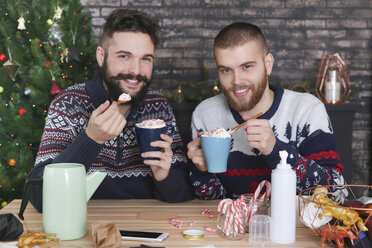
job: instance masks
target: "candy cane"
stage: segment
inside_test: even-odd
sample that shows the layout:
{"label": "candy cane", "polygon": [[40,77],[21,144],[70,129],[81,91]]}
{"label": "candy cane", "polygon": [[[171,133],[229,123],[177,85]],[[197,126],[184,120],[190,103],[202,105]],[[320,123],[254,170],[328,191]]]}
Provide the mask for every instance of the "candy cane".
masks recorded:
{"label": "candy cane", "polygon": [[227,232],[229,219],[231,218],[230,211],[231,205],[233,202],[234,201],[228,198],[227,198],[225,199],[220,201],[219,205],[218,206],[218,212],[222,212],[220,213],[225,214],[225,218],[222,229],[225,234]]}
{"label": "candy cane", "polygon": [[201,210],[201,215],[206,215],[204,214],[209,213],[209,217],[212,218],[214,217],[213,211],[207,208],[205,209],[202,211]]}
{"label": "candy cane", "polygon": [[[242,215],[244,215],[241,217],[246,216],[248,215],[248,210],[250,209],[248,205],[246,204],[246,200],[245,195],[241,195],[240,199],[240,203],[242,211],[243,211]],[[243,220],[242,221],[243,223]]]}
{"label": "candy cane", "polygon": [[265,187],[266,185],[266,192],[261,196],[260,200],[266,200],[266,198],[270,196],[271,192],[271,185],[267,180],[263,180],[258,186],[254,194],[250,200],[250,204],[254,202],[255,202],[259,195],[264,185]]}
{"label": "candy cane", "polygon": [[[239,223],[239,219],[238,217],[240,210],[238,207],[238,202],[236,201],[234,201],[231,208],[232,211],[231,212],[232,217],[229,219],[231,220],[228,225],[233,231],[232,233],[235,235],[238,233]],[[234,220],[234,223],[232,223],[232,220]]]}
{"label": "candy cane", "polygon": [[234,215],[233,210],[234,212],[233,207],[233,201],[232,203],[227,211],[224,223],[223,230],[225,234],[226,232],[226,235],[229,235],[231,231],[231,226],[233,221]]}
{"label": "candy cane", "polygon": [[[222,214],[226,214],[227,209],[230,208],[231,203],[233,202],[230,198],[226,198],[226,199],[220,201],[219,205],[218,206],[218,212],[224,213]],[[223,211],[221,212],[221,209]]]}
{"label": "candy cane", "polygon": [[[244,228],[243,217],[245,214],[245,210],[244,210],[246,206],[245,199],[244,195],[243,197],[240,197],[237,201],[237,206],[239,207],[236,213],[238,222],[238,232],[243,233],[244,233]],[[235,234],[237,234],[236,232]]]}
{"label": "candy cane", "polygon": [[246,223],[249,222],[250,219],[253,213],[251,209],[253,205],[253,204],[257,199],[264,185],[265,187],[266,185],[266,192],[260,197],[259,201],[263,202],[270,196],[271,192],[271,185],[267,180],[263,180],[258,186],[254,194],[251,198],[248,206],[247,219]]}

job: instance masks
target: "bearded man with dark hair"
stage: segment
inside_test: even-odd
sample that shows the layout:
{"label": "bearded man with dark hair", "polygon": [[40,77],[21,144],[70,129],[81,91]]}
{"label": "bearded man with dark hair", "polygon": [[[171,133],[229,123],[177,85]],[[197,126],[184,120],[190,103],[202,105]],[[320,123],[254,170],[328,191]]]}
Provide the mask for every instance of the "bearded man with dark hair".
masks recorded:
{"label": "bearded man with dark hair", "polygon": [[[45,165],[53,163],[83,163],[88,173],[96,171],[108,172],[107,176],[97,189],[92,198],[110,199],[153,198],[169,202],[178,202],[192,199],[193,195],[188,181],[186,164],[187,159],[183,151],[183,146],[172,109],[166,100],[157,92],[150,89],[154,58],[155,48],[159,41],[159,24],[145,13],[136,10],[122,9],[117,9],[108,16],[96,53],[96,57],[100,70],[91,81],[83,84],[71,86],[55,97],[49,108],[48,115],[36,160],[34,169],[29,173],[28,177],[42,177]],[[154,147],[159,147],[161,151],[146,152],[141,154],[136,139],[135,124],[150,119],[162,119],[168,127],[168,134],[161,134],[161,140],[149,144]],[[42,190],[34,188],[30,200],[37,210],[41,212]],[[117,104],[118,98],[123,93],[129,94],[132,99],[129,103]],[[158,158],[142,160],[147,157]]]}

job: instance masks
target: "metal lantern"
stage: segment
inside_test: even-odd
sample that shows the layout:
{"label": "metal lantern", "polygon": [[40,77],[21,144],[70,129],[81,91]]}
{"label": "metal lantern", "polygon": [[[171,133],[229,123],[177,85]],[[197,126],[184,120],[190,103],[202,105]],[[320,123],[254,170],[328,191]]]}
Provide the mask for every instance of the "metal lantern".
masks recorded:
{"label": "metal lantern", "polygon": [[337,104],[344,103],[350,95],[351,91],[349,79],[349,73],[347,65],[338,53],[330,54],[323,56],[322,61],[319,67],[319,70],[317,78],[316,87],[315,91],[317,96],[325,103],[332,104]]}

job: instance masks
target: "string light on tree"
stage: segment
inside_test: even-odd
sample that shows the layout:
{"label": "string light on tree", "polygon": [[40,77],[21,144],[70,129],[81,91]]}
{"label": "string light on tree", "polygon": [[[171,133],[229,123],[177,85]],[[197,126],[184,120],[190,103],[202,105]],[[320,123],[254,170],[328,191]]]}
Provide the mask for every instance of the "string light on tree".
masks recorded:
{"label": "string light on tree", "polygon": [[31,93],[31,89],[29,88],[25,88],[24,93],[26,95],[30,95]]}
{"label": "string light on tree", "polygon": [[22,109],[19,109],[18,113],[20,114],[18,115],[23,115],[26,111],[24,108],[20,108]]}
{"label": "string light on tree", "polygon": [[217,79],[214,83],[213,91],[215,95],[216,95],[220,93],[220,89],[217,83]]}
{"label": "string light on tree", "polygon": [[10,159],[8,163],[9,163],[10,166],[14,166],[16,164],[16,160],[14,159]]}
{"label": "string light on tree", "polygon": [[175,101],[179,103],[183,101],[184,98],[182,88],[180,84],[179,86],[176,93],[175,97]]}

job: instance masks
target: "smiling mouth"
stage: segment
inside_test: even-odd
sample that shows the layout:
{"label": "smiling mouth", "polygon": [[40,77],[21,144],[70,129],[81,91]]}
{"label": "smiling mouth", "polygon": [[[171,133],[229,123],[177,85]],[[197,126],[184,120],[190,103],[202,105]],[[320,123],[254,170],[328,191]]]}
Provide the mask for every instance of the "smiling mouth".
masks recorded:
{"label": "smiling mouth", "polygon": [[133,87],[137,87],[140,83],[141,82],[136,79],[125,79],[124,82],[126,84],[129,86]]}
{"label": "smiling mouth", "polygon": [[243,97],[247,95],[250,90],[249,88],[245,88],[245,89],[234,90],[232,91],[234,95],[234,96],[239,97]]}

